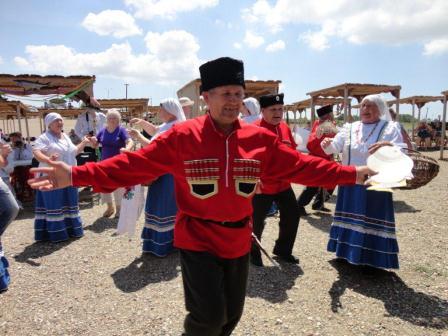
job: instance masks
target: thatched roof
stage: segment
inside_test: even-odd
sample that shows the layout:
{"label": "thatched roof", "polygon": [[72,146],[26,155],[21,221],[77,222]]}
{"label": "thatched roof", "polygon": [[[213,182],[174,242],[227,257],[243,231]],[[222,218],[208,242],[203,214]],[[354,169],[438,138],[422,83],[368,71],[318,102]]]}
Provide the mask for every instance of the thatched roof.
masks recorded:
{"label": "thatched roof", "polygon": [[93,96],[93,84],[95,80],[95,76],[67,76],[67,77],[55,75],[44,76],[36,75],[30,75],[26,74],[20,75],[0,74],[0,93],[24,96],[34,94],[44,95],[53,94],[66,94],[81,89],[90,96]]}

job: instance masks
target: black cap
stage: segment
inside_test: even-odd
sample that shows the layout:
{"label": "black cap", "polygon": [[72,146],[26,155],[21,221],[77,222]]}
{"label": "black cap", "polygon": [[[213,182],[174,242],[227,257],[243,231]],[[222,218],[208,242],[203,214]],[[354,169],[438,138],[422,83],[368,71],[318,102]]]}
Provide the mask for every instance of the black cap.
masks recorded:
{"label": "black cap", "polygon": [[323,117],[325,115],[333,112],[333,105],[325,105],[316,110],[318,117]]}
{"label": "black cap", "polygon": [[228,57],[222,57],[203,64],[199,67],[202,85],[201,86],[201,91],[208,91],[216,87],[228,85],[240,85],[245,89],[244,72],[244,65],[242,61]]}
{"label": "black cap", "polygon": [[283,105],[284,103],[284,99],[283,101],[284,95],[285,94],[281,93],[279,94],[271,94],[262,96],[259,98],[260,106],[261,108],[265,108],[270,106],[279,104]]}

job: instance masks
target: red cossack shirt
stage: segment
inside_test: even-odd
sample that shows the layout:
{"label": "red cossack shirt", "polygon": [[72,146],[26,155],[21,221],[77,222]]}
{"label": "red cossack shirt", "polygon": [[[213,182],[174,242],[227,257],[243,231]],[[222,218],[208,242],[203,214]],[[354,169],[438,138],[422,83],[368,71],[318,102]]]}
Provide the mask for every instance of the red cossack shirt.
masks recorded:
{"label": "red cossack shirt", "polygon": [[[280,142],[295,150],[297,146],[294,139],[291,131],[288,125],[282,120],[278,125],[274,125],[267,123],[264,119],[260,119],[253,124],[263,128],[267,129],[271,132],[278,137],[279,142]],[[278,180],[274,178],[269,176],[262,177],[260,188],[262,194],[276,194],[286,190],[286,189],[290,188],[290,182],[283,180]]]}
{"label": "red cossack shirt", "polygon": [[354,184],[356,179],[355,167],[343,166],[317,158],[303,155],[279,141],[277,136],[262,128],[250,124],[235,122],[233,132],[226,136],[216,129],[209,114],[178,124],[143,148],[135,152],[124,153],[98,163],[88,163],[82,166],[72,168],[72,181],[74,186],[92,186],[95,192],[111,192],[119,187],[130,186],[153,180],[167,172],[174,176],[178,212],[176,220],[174,245],[179,248],[196,251],[206,251],[223,258],[237,258],[249,252],[251,244],[251,222],[241,228],[228,228],[209,221],[238,221],[252,215],[251,201],[257,182],[265,176],[305,185],[333,187],[337,184]]}

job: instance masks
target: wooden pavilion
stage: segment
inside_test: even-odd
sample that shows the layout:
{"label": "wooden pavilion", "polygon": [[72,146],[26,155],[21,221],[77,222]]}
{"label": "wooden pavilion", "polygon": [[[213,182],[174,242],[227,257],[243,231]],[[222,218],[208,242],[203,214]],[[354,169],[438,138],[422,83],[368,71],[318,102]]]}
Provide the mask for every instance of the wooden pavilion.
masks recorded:
{"label": "wooden pavilion", "polygon": [[[417,106],[418,110],[418,121],[420,121],[421,117],[421,108],[426,104],[430,102],[434,102],[439,101],[443,102],[444,97],[442,96],[412,96],[410,97],[404,98],[400,98],[398,101],[399,104],[411,104],[412,106],[412,138],[414,141],[414,134],[415,124],[414,120],[415,114],[415,106]],[[388,101],[389,106],[395,103],[395,101]]]}
{"label": "wooden pavilion", "polygon": [[29,140],[30,136],[29,131],[28,117],[39,117],[39,114],[35,112],[31,112],[30,108],[19,101],[12,101],[0,100],[0,118],[3,124],[3,129],[6,133],[10,133],[17,130],[15,126],[15,120],[19,121],[18,122],[18,130],[23,134],[21,122],[22,118],[25,120],[26,136]]}
{"label": "wooden pavilion", "polygon": [[[6,127],[10,131],[14,130],[9,128],[11,121],[14,127],[14,119],[17,119],[19,131],[22,133],[21,119],[24,118],[25,122],[27,136],[29,139],[29,134],[28,117],[41,117],[40,123],[41,131],[43,131],[42,111],[40,113],[32,112],[31,109],[19,101],[13,100],[9,101],[5,99],[9,96],[15,97],[28,97],[34,95],[52,95],[59,96],[63,95],[65,99],[71,99],[77,101],[81,100],[87,103],[89,99],[93,96],[93,84],[95,81],[95,76],[68,76],[50,75],[46,76],[34,75],[20,75],[0,74],[0,119],[3,119]],[[62,112],[63,110],[58,109],[53,111],[69,116],[70,112]],[[79,114],[79,110],[71,112]],[[47,113],[52,111],[47,110]]]}
{"label": "wooden pavilion", "polygon": [[337,97],[343,97],[344,101],[343,103],[344,107],[344,121],[351,119],[351,111],[349,97],[356,98],[359,103],[365,96],[372,94],[387,93],[392,94],[396,99],[396,111],[399,115],[399,106],[398,101],[400,98],[400,94],[401,86],[397,85],[370,84],[350,83],[345,83],[339,85],[307,93],[307,95],[311,96],[311,104],[312,118],[314,118],[316,101],[320,98]]}
{"label": "wooden pavilion", "polygon": [[[296,121],[296,111],[301,115],[302,112],[306,111],[307,108],[311,108],[311,104],[312,102],[311,97],[300,101],[285,105],[286,117],[287,122],[289,123],[289,111],[292,111],[294,114],[294,118]],[[315,106],[335,105],[344,104],[344,98],[326,97],[317,97],[314,101]],[[311,119],[314,120],[314,118],[311,114]],[[351,98],[349,98],[349,103],[351,102]]]}
{"label": "wooden pavilion", "polygon": [[[201,98],[200,89],[201,83],[201,79],[195,79],[185,85],[177,91],[178,98],[183,97],[187,97],[194,101],[192,116],[193,118],[202,114],[205,109],[205,102]],[[263,95],[268,94],[275,94],[279,92],[279,86],[282,81],[276,80],[268,80],[264,81],[260,80],[245,80],[245,97],[251,97],[258,98]]]}

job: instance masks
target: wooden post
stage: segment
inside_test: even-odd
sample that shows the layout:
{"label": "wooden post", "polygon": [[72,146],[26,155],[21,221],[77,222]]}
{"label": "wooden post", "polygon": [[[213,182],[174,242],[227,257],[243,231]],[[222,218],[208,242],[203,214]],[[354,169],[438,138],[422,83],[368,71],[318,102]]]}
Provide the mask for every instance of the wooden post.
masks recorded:
{"label": "wooden post", "polygon": [[30,140],[29,126],[28,119],[27,115],[25,113],[25,122],[27,137],[28,141],[27,141],[28,143],[29,145],[31,141]]}
{"label": "wooden post", "polygon": [[[311,97],[311,102],[310,100],[311,106],[310,105],[311,110],[311,114],[310,118],[311,120],[311,124],[315,123],[314,122],[315,116],[315,110],[314,99],[312,95]],[[306,116],[306,111],[305,113],[305,118]]]}
{"label": "wooden post", "polygon": [[351,119],[349,113],[351,113],[348,108],[348,89],[346,85],[344,88],[344,121],[345,123]]}
{"label": "wooden post", "polygon": [[417,105],[418,109],[418,122],[420,122],[421,112],[421,106]]}
{"label": "wooden post", "polygon": [[21,133],[23,136],[21,123],[20,111],[20,107],[18,104],[16,107],[16,112],[18,120],[20,134]]}
{"label": "wooden post", "polygon": [[448,93],[446,93],[444,94],[443,107],[443,116],[442,120],[441,139],[440,153],[440,157],[441,161],[443,159],[444,149],[444,145],[446,130],[446,124],[447,104],[447,97]]}
{"label": "wooden post", "polygon": [[413,100],[412,103],[412,141],[414,141],[415,135],[414,137],[415,127],[415,100]]}
{"label": "wooden post", "polygon": [[400,90],[397,90],[396,99],[396,120],[398,123],[399,119],[399,110],[400,102],[399,104],[400,98]]}

